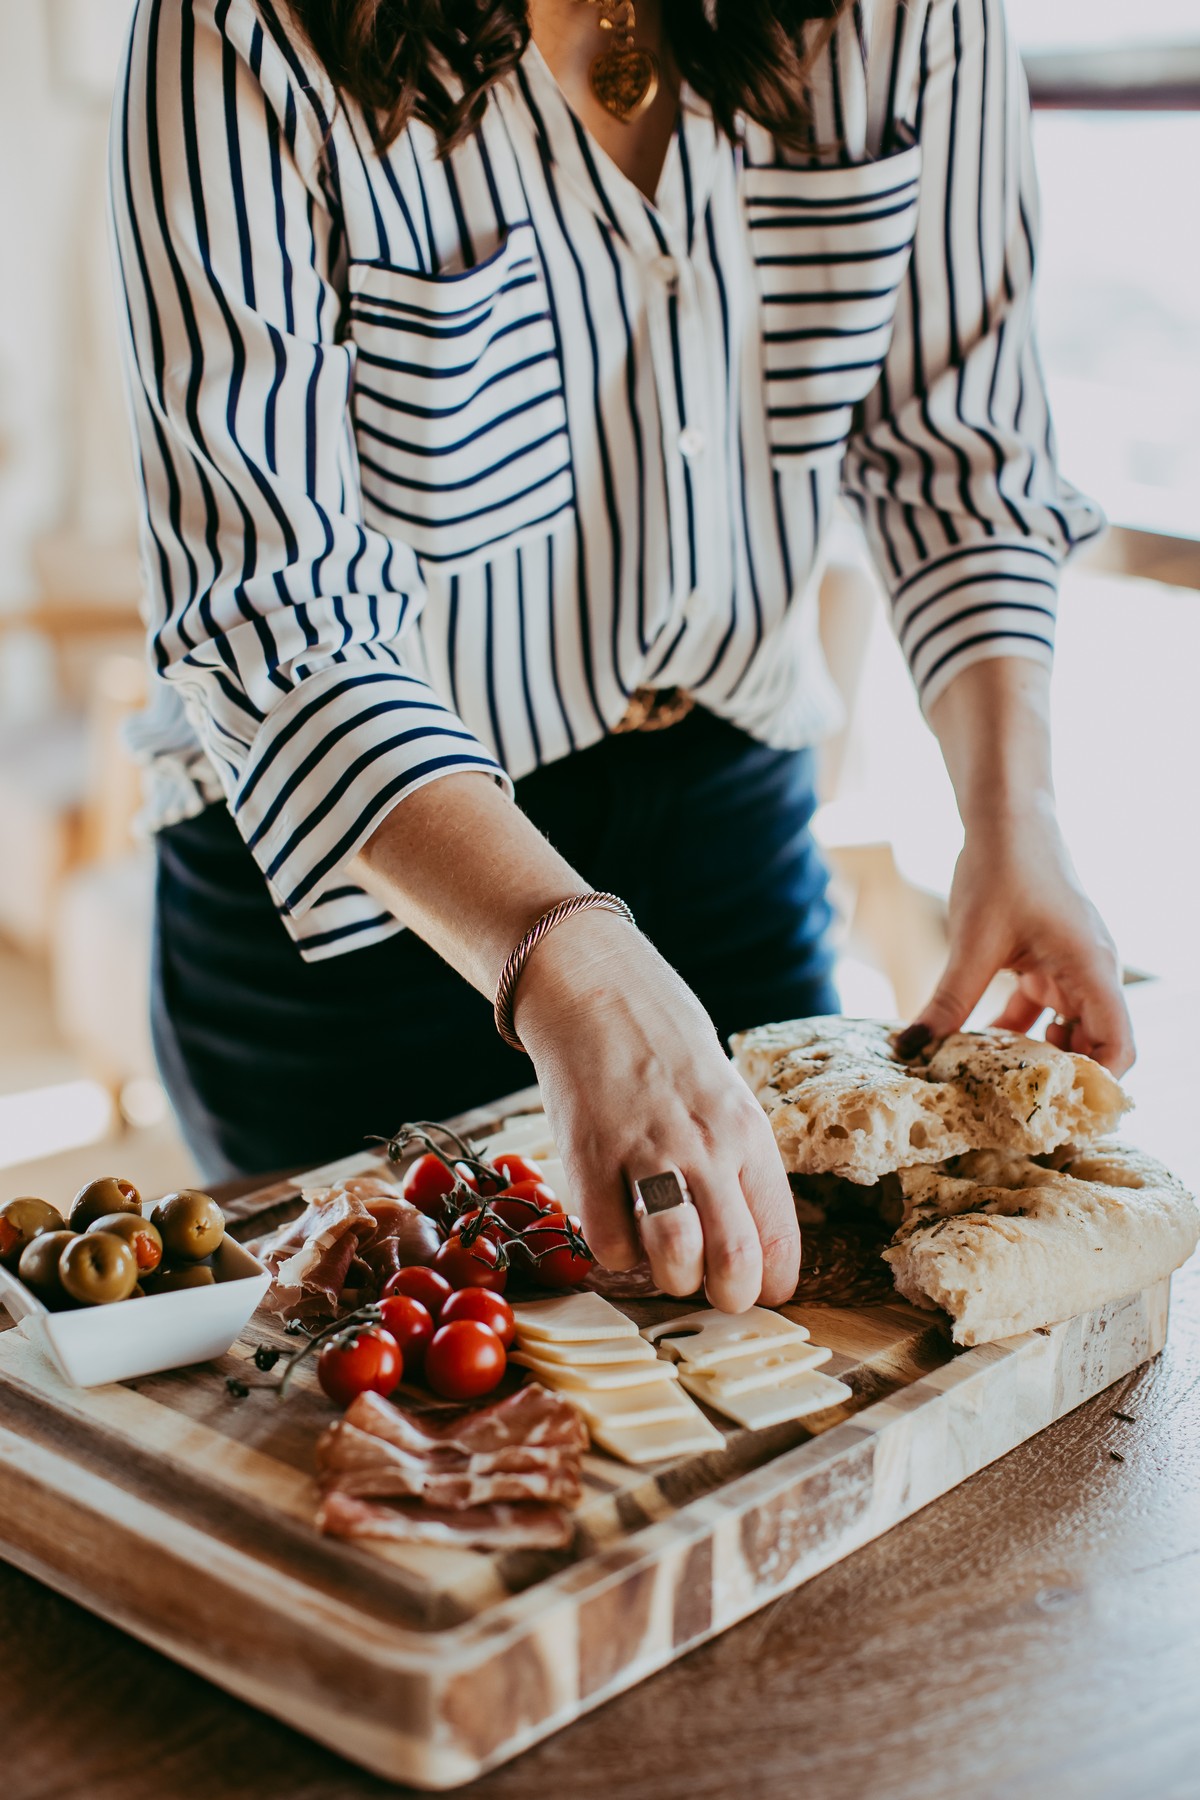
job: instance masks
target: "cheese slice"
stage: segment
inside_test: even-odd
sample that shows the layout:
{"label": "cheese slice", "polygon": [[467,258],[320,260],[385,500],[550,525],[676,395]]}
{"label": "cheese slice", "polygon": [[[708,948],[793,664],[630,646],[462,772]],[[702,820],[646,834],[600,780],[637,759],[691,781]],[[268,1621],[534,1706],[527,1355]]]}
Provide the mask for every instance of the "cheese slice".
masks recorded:
{"label": "cheese slice", "polygon": [[720,1397],[714,1393],[711,1378],[685,1369],[681,1373],[680,1379],[685,1388],[714,1409],[752,1430],[803,1417],[839,1404],[851,1398],[853,1392],[845,1383],[817,1372],[803,1372],[792,1379],[774,1386]]}
{"label": "cheese slice", "polygon": [[[756,1355],[740,1357],[702,1373],[708,1392],[725,1396],[754,1391],[763,1388],[776,1388],[806,1371],[829,1361],[833,1354],[831,1349],[809,1343],[792,1344],[784,1340],[778,1349],[767,1349]],[[690,1364],[680,1364],[680,1376],[693,1371]]]}
{"label": "cheese slice", "polygon": [[545,1112],[537,1111],[525,1114],[514,1115],[503,1121],[497,1130],[477,1145],[478,1151],[484,1160],[490,1160],[496,1155],[506,1153],[519,1154],[540,1161],[542,1149],[549,1155],[557,1154]]}
{"label": "cheese slice", "polygon": [[615,1421],[595,1424],[591,1428],[595,1441],[618,1458],[634,1464],[654,1463],[692,1452],[724,1449],[724,1435],[694,1406],[689,1416],[651,1424],[633,1424]]}
{"label": "cheese slice", "polygon": [[637,1426],[664,1423],[679,1418],[693,1419],[696,1411],[694,1403],[682,1390],[678,1382],[608,1390],[570,1389],[570,1402],[588,1423],[590,1429],[600,1426]]}
{"label": "cheese slice", "polygon": [[529,1369],[546,1385],[574,1390],[579,1389],[601,1390],[662,1385],[679,1379],[675,1367],[657,1358],[650,1362],[584,1367],[542,1359],[524,1350],[509,1352],[509,1361]]}
{"label": "cheese slice", "polygon": [[644,1330],[643,1335],[670,1355],[696,1369],[708,1369],[728,1361],[755,1354],[783,1339],[798,1342],[807,1341],[810,1335],[807,1329],[767,1309],[754,1306],[741,1314],[728,1314],[706,1308]]}
{"label": "cheese slice", "polygon": [[542,1171],[542,1178],[549,1186],[566,1211],[574,1211],[572,1199],[563,1165],[555,1154],[548,1155],[540,1152],[534,1157]]}
{"label": "cheese slice", "polygon": [[513,1310],[518,1338],[572,1342],[608,1340],[618,1338],[638,1338],[638,1327],[616,1307],[599,1295],[589,1292],[568,1294],[516,1305]]}
{"label": "cheese slice", "polygon": [[654,1365],[660,1361],[653,1346],[639,1336],[615,1339],[579,1341],[563,1341],[522,1337],[518,1332],[518,1347],[540,1360],[580,1368],[602,1367],[648,1362]]}

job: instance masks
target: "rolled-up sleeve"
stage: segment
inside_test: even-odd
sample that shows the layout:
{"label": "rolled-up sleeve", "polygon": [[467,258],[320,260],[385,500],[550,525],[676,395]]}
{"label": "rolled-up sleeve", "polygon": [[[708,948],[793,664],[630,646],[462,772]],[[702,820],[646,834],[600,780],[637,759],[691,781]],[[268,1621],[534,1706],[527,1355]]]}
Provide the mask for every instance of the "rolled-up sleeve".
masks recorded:
{"label": "rolled-up sleeve", "polygon": [[339,881],[346,862],[403,796],[447,773],[480,769],[508,782],[495,758],[422,678],[404,643],[425,598],[418,562],[406,544],[364,526],[350,410],[355,349],[339,337],[337,174],[324,159],[318,101],[300,75],[270,10],[140,0],[114,105],[111,138],[112,222],[137,465],[143,498],[143,552],[153,665],[179,691],[233,815],[281,910],[299,917]]}
{"label": "rolled-up sleeve", "polygon": [[857,506],[891,599],[893,624],[925,710],[960,672],[973,663],[993,656],[1023,656],[1050,664],[1059,569],[1068,552],[1102,528],[1100,510],[1058,474],[1051,420],[1033,332],[1032,309],[1038,206],[1025,81],[999,0],[931,0],[919,52],[914,121],[922,151],[915,244],[884,369],[848,444],[843,490]]}

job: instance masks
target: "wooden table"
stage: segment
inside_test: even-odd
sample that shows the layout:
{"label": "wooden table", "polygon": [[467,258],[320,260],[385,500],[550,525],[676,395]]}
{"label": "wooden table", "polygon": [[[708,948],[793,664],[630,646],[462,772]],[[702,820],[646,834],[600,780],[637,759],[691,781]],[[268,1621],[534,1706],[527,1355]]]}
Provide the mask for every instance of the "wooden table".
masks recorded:
{"label": "wooden table", "polygon": [[[1200,1260],[1176,1276],[1171,1339],[1163,1357],[796,1592],[468,1789],[473,1800],[713,1800],[802,1795],[804,1800],[1173,1800],[1200,1797]],[[11,1800],[348,1800],[395,1792],[7,1568],[0,1567],[0,1787]],[[1200,1150],[1192,1145],[1197,1068],[1184,1036],[1195,1009],[1180,995],[1154,989],[1134,997],[1144,1056],[1131,1085],[1142,1101],[1139,1135],[1200,1186]]]}

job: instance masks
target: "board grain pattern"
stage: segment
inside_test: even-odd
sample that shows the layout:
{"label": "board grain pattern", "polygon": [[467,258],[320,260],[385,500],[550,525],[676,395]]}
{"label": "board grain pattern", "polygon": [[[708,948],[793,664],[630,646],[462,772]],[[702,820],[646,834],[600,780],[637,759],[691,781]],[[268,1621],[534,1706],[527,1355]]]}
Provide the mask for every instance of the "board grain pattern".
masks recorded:
{"label": "board grain pattern", "polygon": [[[323,1540],[313,1528],[312,1445],[330,1410],[310,1376],[283,1406],[267,1391],[232,1402],[224,1376],[257,1378],[251,1359],[256,1343],[288,1343],[272,1321],[259,1318],[223,1362],[90,1391],[69,1389],[18,1330],[0,1332],[0,1552],[11,1562],[222,1686],[387,1777],[434,1789],[456,1785],[499,1763],[841,1559],[1154,1356],[1166,1338],[1168,1282],[1066,1323],[999,1344],[955,1353],[935,1317],[903,1305],[786,1308],[836,1353],[828,1367],[854,1388],[854,1400],[815,1419],[754,1434],[727,1426],[726,1450],[645,1470],[589,1455],[575,1548],[569,1556],[499,1556]],[[242,1198],[229,1209],[242,1235],[287,1214],[299,1191],[289,1180]],[[478,1133],[537,1097],[529,1091],[455,1123]],[[687,1309],[666,1299],[628,1308],[642,1323]],[[378,1166],[369,1154],[332,1166],[341,1173]]]}

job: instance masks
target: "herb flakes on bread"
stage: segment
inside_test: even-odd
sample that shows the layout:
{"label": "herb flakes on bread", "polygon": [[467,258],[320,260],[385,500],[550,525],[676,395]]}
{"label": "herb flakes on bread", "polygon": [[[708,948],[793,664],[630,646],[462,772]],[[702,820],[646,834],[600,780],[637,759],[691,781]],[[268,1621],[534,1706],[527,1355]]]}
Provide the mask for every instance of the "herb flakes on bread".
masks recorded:
{"label": "herb flakes on bread", "polygon": [[1089,1142],[1111,1131],[1131,1104],[1114,1078],[1092,1059],[998,1028],[954,1033],[909,1062],[897,1055],[894,1027],[884,1022],[828,1016],[761,1026],[732,1037],[735,1063],[768,1113],[786,1169],[799,1174],[829,1173],[866,1186],[885,1174],[981,1149],[1005,1149],[1029,1156]]}
{"label": "herb flakes on bread", "polygon": [[1185,1261],[1200,1239],[1200,1213],[1192,1196],[1162,1164],[1131,1145],[1099,1143],[1050,1167],[1011,1152],[975,1151],[954,1159],[946,1168],[911,1168],[900,1173],[906,1216],[885,1254],[901,1294],[916,1305],[940,1307],[950,1314],[954,1341],[965,1346],[988,1342],[1057,1322],[1159,1282]]}

